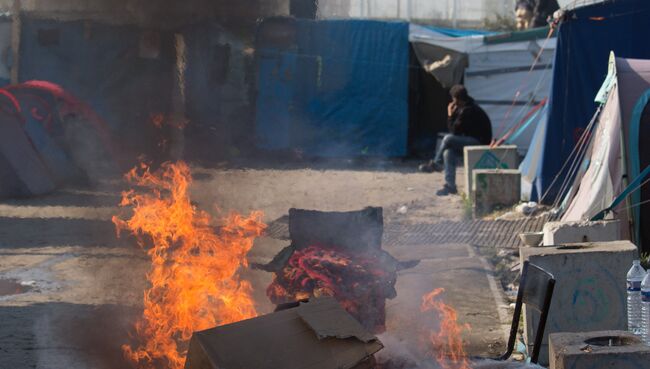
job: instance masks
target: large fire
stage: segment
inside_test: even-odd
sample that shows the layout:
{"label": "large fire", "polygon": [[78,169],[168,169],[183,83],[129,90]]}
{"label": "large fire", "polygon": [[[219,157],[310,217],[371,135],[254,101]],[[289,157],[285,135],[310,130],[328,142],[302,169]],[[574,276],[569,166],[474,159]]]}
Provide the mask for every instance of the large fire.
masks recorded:
{"label": "large fire", "polygon": [[438,288],[423,296],[421,306],[421,312],[435,311],[439,319],[439,327],[437,331],[432,331],[429,336],[430,343],[432,346],[432,353],[442,369],[471,369],[467,356],[464,349],[462,338],[462,332],[470,329],[469,325],[460,325],[457,320],[457,312],[450,306],[436,299],[441,294],[444,292],[444,288]]}
{"label": "large fire", "polygon": [[261,220],[261,212],[253,212],[247,217],[231,214],[220,222],[220,230],[216,232],[210,215],[197,209],[191,204],[188,191],[191,183],[190,170],[184,162],[162,164],[160,171],[152,172],[146,164],[135,168],[126,175],[127,180],[138,187],[141,191],[131,190],[123,193],[121,206],[134,208],[132,216],[127,219],[112,217],[119,235],[122,230],[128,230],[138,237],[139,243],[146,251],[152,262],[151,268],[147,275],[150,286],[144,293],[144,314],[135,326],[137,345],[123,345],[124,355],[141,369],[160,368],[179,369],[183,368],[189,340],[193,332],[257,316],[251,293],[252,289],[250,283],[240,278],[241,269],[248,266],[246,257],[256,237],[260,236],[265,227]]}
{"label": "large fire", "polygon": [[267,295],[273,303],[278,304],[302,300],[314,296],[331,296],[337,299],[346,310],[369,329],[376,332],[384,331],[384,313],[385,299],[392,296],[387,291],[392,290],[396,276],[385,269],[378,254],[371,252],[367,252],[362,255],[333,247],[317,246],[310,246],[306,248],[295,250],[282,270],[276,273],[273,281],[267,289]]}

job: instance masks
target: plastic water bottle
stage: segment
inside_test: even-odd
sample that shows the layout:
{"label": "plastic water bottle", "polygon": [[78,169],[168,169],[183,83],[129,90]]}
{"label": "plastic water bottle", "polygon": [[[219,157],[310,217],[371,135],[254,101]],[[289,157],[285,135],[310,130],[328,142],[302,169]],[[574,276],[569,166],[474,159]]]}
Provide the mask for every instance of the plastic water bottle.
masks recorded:
{"label": "plastic water bottle", "polygon": [[650,345],[650,273],[647,273],[642,282],[641,287],[641,297],[642,301],[641,316],[641,327],[640,331],[642,340],[646,345]]}
{"label": "plastic water bottle", "polygon": [[649,320],[646,324],[642,324],[642,306],[641,297],[642,281],[648,280],[648,302],[650,305],[650,279],[647,278],[645,271],[641,265],[639,260],[634,260],[631,268],[627,274],[627,304],[628,330],[637,335],[642,335],[644,331],[647,331]]}

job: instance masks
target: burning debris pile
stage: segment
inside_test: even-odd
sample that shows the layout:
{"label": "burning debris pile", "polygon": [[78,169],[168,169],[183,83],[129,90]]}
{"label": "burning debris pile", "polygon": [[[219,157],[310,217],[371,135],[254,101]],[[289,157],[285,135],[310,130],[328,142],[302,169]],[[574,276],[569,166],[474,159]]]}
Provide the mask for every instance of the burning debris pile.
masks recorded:
{"label": "burning debris pile", "polygon": [[291,245],[282,250],[269,264],[255,267],[274,273],[274,280],[267,289],[267,295],[274,304],[279,305],[307,299],[311,297],[329,296],[333,297],[368,330],[374,333],[379,333],[385,331],[385,300],[396,297],[395,285],[398,271],[405,268],[414,266],[417,262],[401,263],[380,248],[383,231],[383,217],[381,208],[367,208],[357,212],[323,212],[294,209],[289,210],[289,229],[292,241]]}
{"label": "burning debris pile", "polygon": [[378,253],[373,253],[366,255],[359,255],[339,249],[315,246],[310,246],[304,249],[297,250],[292,254],[287,263],[275,276],[273,283],[267,288],[267,294],[273,303],[277,305],[307,299],[311,297],[331,296],[336,298],[346,311],[358,320],[366,323],[366,328],[372,327],[374,331],[382,331],[385,318],[384,306],[386,298],[391,298],[395,296],[393,285],[396,278],[395,273],[388,271],[383,267]]}
{"label": "burning debris pile", "polygon": [[147,277],[151,285],[144,293],[144,314],[135,327],[135,342],[122,346],[126,357],[140,368],[145,369],[160,368],[173,369],[183,368],[190,338],[193,332],[257,316],[251,295],[252,289],[250,283],[240,278],[240,269],[247,266],[246,256],[253,244],[254,239],[261,234],[265,227],[261,221],[262,213],[255,212],[246,217],[234,213],[222,220],[220,231],[216,232],[212,224],[213,220],[207,213],[198,210],[191,204],[188,191],[191,181],[189,166],[182,162],[164,164],[158,172],[152,172],[146,164],[134,169],[125,176],[138,190],[124,191],[121,206],[133,207],[133,215],[127,219],[112,217],[118,232],[125,230],[133,233],[150,258],[152,265]]}
{"label": "burning debris pile", "polygon": [[[258,211],[247,217],[233,214],[219,221],[216,231],[213,218],[191,205],[188,192],[191,181],[189,166],[181,162],[164,164],[157,172],[142,164],[125,176],[135,189],[124,192],[121,206],[133,208],[132,216],[112,218],[118,232],[131,231],[151,259],[151,268],[147,276],[150,286],[144,293],[144,313],[136,324],[132,341],[122,346],[125,357],[139,369],[180,369],[188,365],[202,365],[202,357],[214,354],[205,347],[212,346],[228,353],[233,341],[214,340],[205,335],[205,330],[226,335],[233,334],[243,342],[257,341],[269,353],[251,356],[248,350],[241,351],[240,362],[256,361],[275,369],[272,364],[285,357],[280,354],[289,341],[278,337],[292,337],[292,329],[277,331],[290,315],[297,327],[311,326],[305,334],[312,339],[311,346],[329,356],[331,340],[315,339],[312,331],[321,332],[326,336],[339,329],[347,330],[356,325],[355,334],[337,333],[343,353],[355,344],[359,354],[353,360],[357,369],[468,369],[509,367],[502,363],[472,363],[465,354],[461,334],[470,327],[458,324],[455,310],[440,300],[441,288],[423,296],[421,314],[437,326],[431,332],[422,330],[424,341],[414,357],[403,357],[392,352],[378,362],[372,356],[384,345],[371,334],[385,331],[385,300],[396,297],[395,283],[399,270],[414,266],[417,262],[401,263],[381,249],[383,226],[382,209],[368,208],[358,212],[330,213],[290,209],[289,226],[292,242],[268,264],[258,267],[276,274],[267,291],[269,298],[278,305],[309,299],[312,303],[251,320],[257,316],[250,283],[241,278],[241,270],[248,266],[246,258],[255,238],[261,235],[265,228]],[[327,310],[337,317],[321,316],[323,301],[330,301]],[[254,325],[261,322],[267,325],[265,334]],[[234,331],[247,326],[245,336]],[[293,348],[306,343],[299,339]],[[186,363],[187,355],[195,357]],[[342,339],[355,336],[357,340]],[[305,355],[307,361],[315,358]]]}

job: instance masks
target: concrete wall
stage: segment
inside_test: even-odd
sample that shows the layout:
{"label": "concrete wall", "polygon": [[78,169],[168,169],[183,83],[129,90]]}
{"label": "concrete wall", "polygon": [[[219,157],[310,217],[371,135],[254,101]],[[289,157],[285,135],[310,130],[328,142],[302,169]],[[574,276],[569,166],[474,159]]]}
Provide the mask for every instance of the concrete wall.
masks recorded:
{"label": "concrete wall", "polygon": [[[137,24],[143,26],[171,28],[182,24],[193,23],[205,19],[219,19],[227,21],[241,21],[253,22],[262,17],[289,14],[289,0],[187,0],[183,1],[171,0],[26,0],[20,0],[21,10],[43,18],[51,18],[65,20],[95,20],[119,24]],[[0,0],[0,11],[11,11],[14,0]]]}
{"label": "concrete wall", "polygon": [[[443,25],[463,27],[481,27],[486,18],[493,19],[498,15],[504,17],[514,17],[515,0],[438,0],[434,1],[426,0],[319,0],[319,17],[324,18],[368,18],[391,19],[414,20]],[[560,6],[587,4],[603,0],[577,0],[559,0]]]}
{"label": "concrete wall", "polygon": [[413,19],[433,21],[444,23],[451,23],[455,20],[458,25],[481,25],[485,18],[495,18],[497,14],[506,16],[510,15],[514,16],[514,0],[445,0],[439,1],[417,0],[360,0],[356,1],[346,0],[320,0],[319,5],[319,13],[322,18],[365,18],[398,19],[408,20]]}

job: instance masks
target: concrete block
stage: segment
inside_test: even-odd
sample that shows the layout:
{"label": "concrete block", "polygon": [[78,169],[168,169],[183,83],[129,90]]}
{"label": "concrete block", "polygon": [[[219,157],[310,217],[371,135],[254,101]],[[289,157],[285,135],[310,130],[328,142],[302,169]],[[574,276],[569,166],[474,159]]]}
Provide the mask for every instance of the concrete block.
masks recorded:
{"label": "concrete block", "polygon": [[472,200],[474,216],[480,216],[488,213],[499,207],[509,207],[518,203],[520,198],[521,174],[519,170],[509,169],[475,169],[473,172],[473,187],[471,200]]}
{"label": "concrete block", "polygon": [[465,191],[467,192],[468,198],[472,198],[473,169],[517,169],[519,165],[519,158],[516,145],[503,145],[495,148],[490,148],[490,146],[468,146],[464,148],[465,187]]}
{"label": "concrete block", "polygon": [[543,240],[543,245],[559,245],[571,243],[592,242],[603,242],[621,240],[620,220],[606,220],[592,222],[588,221],[564,222],[549,222],[544,225],[543,231],[544,235]]}
{"label": "concrete block", "polygon": [[629,332],[621,331],[597,331],[582,333],[556,333],[551,335],[549,340],[550,350],[550,369],[639,369],[650,368],[650,348],[642,343],[640,339]]}
{"label": "concrete block", "polygon": [[[638,255],[636,246],[628,241],[616,241],[614,242],[583,243],[560,246],[550,246],[533,248],[527,247],[520,248],[520,258],[522,262],[527,260],[545,269],[554,275],[556,284],[546,327],[544,342],[540,355],[540,364],[548,365],[548,334],[560,332],[586,332],[604,330],[627,330],[626,285],[626,274],[633,261]],[[540,313],[532,309],[524,308],[524,338],[531,350]]]}

